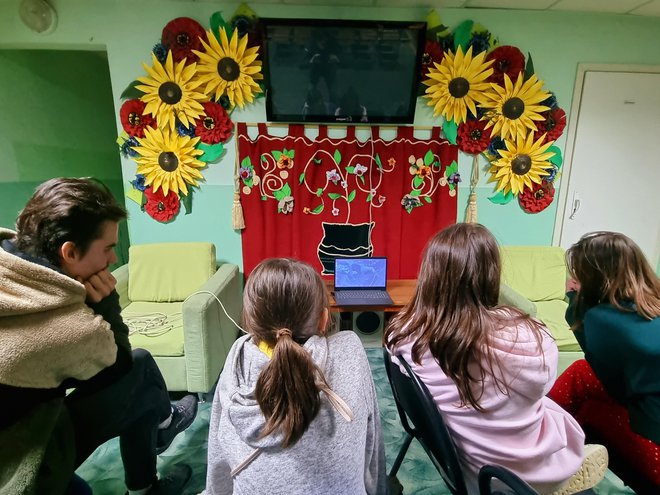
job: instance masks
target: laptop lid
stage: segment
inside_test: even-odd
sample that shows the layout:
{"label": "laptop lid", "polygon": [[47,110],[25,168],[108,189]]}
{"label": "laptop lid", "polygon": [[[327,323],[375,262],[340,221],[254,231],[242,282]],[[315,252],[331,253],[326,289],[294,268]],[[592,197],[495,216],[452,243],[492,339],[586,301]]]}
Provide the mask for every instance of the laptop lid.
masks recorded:
{"label": "laptop lid", "polygon": [[334,283],[335,291],[362,289],[385,290],[387,283],[387,257],[371,257],[367,258],[335,258]]}

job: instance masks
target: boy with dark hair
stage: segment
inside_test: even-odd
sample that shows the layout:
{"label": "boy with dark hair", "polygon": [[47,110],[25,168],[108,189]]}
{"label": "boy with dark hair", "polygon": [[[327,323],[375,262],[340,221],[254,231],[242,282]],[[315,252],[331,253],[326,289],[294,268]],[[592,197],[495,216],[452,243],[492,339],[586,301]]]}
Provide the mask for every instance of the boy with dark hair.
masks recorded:
{"label": "boy with dark hair", "polygon": [[[190,466],[176,465],[168,477],[156,479],[156,455],[168,448],[174,437],[192,423],[197,411],[196,397],[188,394],[172,408],[163,378],[151,355],[143,349],[132,350],[128,337],[128,330],[121,317],[116,282],[108,267],[116,261],[114,249],[118,237],[118,223],[126,218],[126,213],[104,185],[91,179],[55,178],[40,185],[18,217],[15,232],[0,228],[0,401],[4,406],[0,411],[0,490],[15,493],[65,493],[73,472],[100,444],[119,435],[126,484],[130,494],[179,494],[191,475]],[[66,396],[66,389],[76,389]]]}

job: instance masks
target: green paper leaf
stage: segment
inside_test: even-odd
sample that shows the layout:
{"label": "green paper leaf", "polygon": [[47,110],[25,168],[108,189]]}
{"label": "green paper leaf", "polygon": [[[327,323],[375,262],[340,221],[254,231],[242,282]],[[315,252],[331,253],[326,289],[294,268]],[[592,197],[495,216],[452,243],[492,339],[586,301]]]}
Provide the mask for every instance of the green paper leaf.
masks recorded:
{"label": "green paper leaf", "polygon": [[508,203],[513,200],[515,196],[510,191],[505,195],[502,191],[498,191],[495,195],[488,198],[492,203],[497,204],[503,205]]}
{"label": "green paper leaf", "polygon": [[458,170],[458,165],[456,161],[454,159],[451,164],[447,167],[445,173],[447,177],[451,176],[451,174],[456,173]]}
{"label": "green paper leaf", "polygon": [[315,164],[321,164],[322,160],[318,158],[314,158],[313,160]]}
{"label": "green paper leaf", "polygon": [[205,152],[197,158],[201,161],[207,162],[216,162],[220,157],[224,151],[224,147],[222,143],[210,144],[199,142],[197,148]]}
{"label": "green paper leaf", "polygon": [[351,174],[354,173],[355,168],[353,166],[350,166],[346,167],[346,169],[347,173]]}
{"label": "green paper leaf", "polygon": [[380,171],[381,170],[382,172],[383,168],[382,163],[379,155],[377,153],[375,159],[377,165]]}
{"label": "green paper leaf", "polygon": [[291,189],[288,183],[285,183],[283,187],[282,188],[282,192],[283,192],[285,196],[291,196]]}
{"label": "green paper leaf", "polygon": [[127,189],[126,196],[128,198],[133,201],[140,206],[142,206],[143,202],[143,198],[144,196],[143,192],[131,186],[131,187]]}
{"label": "green paper leaf", "polygon": [[251,177],[248,179],[243,181],[245,185],[251,188],[253,187],[253,178]]}
{"label": "green paper leaf", "polygon": [[136,88],[136,86],[142,84],[141,81],[133,80],[120,95],[120,99],[131,99],[140,98],[144,93]]}
{"label": "green paper leaf", "polygon": [[417,175],[414,178],[413,183],[416,188],[420,186],[424,183],[424,179],[421,176]]}
{"label": "green paper leaf", "polygon": [[528,51],[528,57],[525,69],[524,76],[524,81],[528,80],[534,73],[534,67],[531,54]]}
{"label": "green paper leaf", "polygon": [[241,162],[241,167],[250,167],[252,166],[250,157],[248,156],[246,156]]}
{"label": "green paper leaf", "polygon": [[282,155],[282,153],[281,151],[273,150],[272,153],[273,156],[276,161],[280,161],[279,160]]}
{"label": "green paper leaf", "polygon": [[409,208],[406,208],[407,213],[408,213],[410,214],[412,210],[412,207],[407,207]]}
{"label": "green paper leaf", "polygon": [[434,158],[434,156],[431,150],[429,149],[426,153],[424,157],[424,163],[427,167],[428,166],[433,162]]}
{"label": "green paper leaf", "polygon": [[443,132],[447,140],[452,144],[456,144],[457,132],[458,125],[452,120],[443,122]]}
{"label": "green paper leaf", "polygon": [[313,210],[312,211],[313,213],[318,214],[322,212],[324,208],[324,206],[325,205],[321,204],[318,206]]}
{"label": "green paper leaf", "polygon": [[319,197],[321,197],[323,193],[323,188],[318,188],[316,192],[316,196]]}
{"label": "green paper leaf", "polygon": [[216,35],[219,40],[220,38],[220,29],[224,29],[227,28],[227,24],[222,15],[220,11],[213,13],[210,19],[210,24],[212,32]]}
{"label": "green paper leaf", "polygon": [[420,196],[421,192],[422,191],[417,190],[413,190],[408,194],[412,197],[415,197]]}
{"label": "green paper leaf", "polygon": [[181,201],[185,209],[185,215],[192,213],[192,203],[193,189],[189,187],[188,191],[188,195],[182,196]]}
{"label": "green paper leaf", "polygon": [[338,164],[341,162],[341,152],[340,154],[339,150],[335,150],[333,157],[337,165]]}
{"label": "green paper leaf", "polygon": [[472,20],[465,20],[455,28],[454,33],[454,47],[456,51],[460,45],[461,48],[464,54],[467,50],[467,45],[471,37],[472,28],[474,23]]}
{"label": "green paper leaf", "polygon": [[431,197],[427,196],[424,196],[424,200],[428,203],[432,203],[432,201]]}
{"label": "green paper leaf", "polygon": [[282,191],[283,190],[276,190],[278,191],[273,191],[273,194],[274,196],[277,201],[281,201],[285,196]]}
{"label": "green paper leaf", "polygon": [[373,195],[369,194],[366,199],[366,202],[371,202],[372,198],[372,196]]}
{"label": "green paper leaf", "polygon": [[292,159],[295,158],[295,152],[292,148],[292,150],[288,150],[285,154],[286,155]]}
{"label": "green paper leaf", "polygon": [[267,199],[268,199],[266,195],[262,195],[261,198],[262,201],[267,201]]}
{"label": "green paper leaf", "polygon": [[365,183],[365,179],[363,175],[360,175],[359,178],[363,184]]}
{"label": "green paper leaf", "polygon": [[550,163],[551,163],[556,166],[558,170],[562,168],[561,167],[563,163],[562,151],[561,150],[558,146],[552,145],[554,146],[550,146],[547,150],[549,152],[554,152],[555,154],[554,156],[549,159]]}
{"label": "green paper leaf", "polygon": [[356,191],[354,190],[350,192],[348,196],[347,201],[349,203],[353,201],[356,195]]}
{"label": "green paper leaf", "polygon": [[267,162],[267,156],[264,154],[262,154],[260,158],[261,162]]}
{"label": "green paper leaf", "polygon": [[328,197],[333,200],[334,200],[338,199],[342,197],[342,195],[337,193],[328,193]]}
{"label": "green paper leaf", "polygon": [[299,184],[302,184],[304,181],[305,177],[305,173],[304,172],[300,174],[299,180]]}

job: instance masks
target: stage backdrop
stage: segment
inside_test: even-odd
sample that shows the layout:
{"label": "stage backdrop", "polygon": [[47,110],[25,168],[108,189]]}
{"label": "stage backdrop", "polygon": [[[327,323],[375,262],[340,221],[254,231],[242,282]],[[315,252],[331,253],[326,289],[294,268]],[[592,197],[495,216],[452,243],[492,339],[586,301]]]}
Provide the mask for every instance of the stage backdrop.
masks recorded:
{"label": "stage backdrop", "polygon": [[327,136],[327,127],[319,125],[319,136],[314,139],[306,138],[303,125],[290,125],[288,135],[284,137],[270,136],[266,124],[259,124],[259,135],[252,141],[248,135],[246,124],[238,123],[238,152],[241,202],[245,221],[242,239],[245,276],[263,259],[269,257],[292,257],[309,262],[324,275],[332,275],[334,257],[384,256],[388,258],[388,279],[416,278],[421,254],[428,239],[442,228],[455,222],[457,184],[460,179],[457,169],[457,147],[440,138],[440,128],[433,128],[430,140],[414,139],[412,127],[399,127],[396,138],[387,142],[380,138],[378,127],[371,127],[371,140],[360,142],[355,138],[355,127],[348,127],[346,139],[332,139]]}

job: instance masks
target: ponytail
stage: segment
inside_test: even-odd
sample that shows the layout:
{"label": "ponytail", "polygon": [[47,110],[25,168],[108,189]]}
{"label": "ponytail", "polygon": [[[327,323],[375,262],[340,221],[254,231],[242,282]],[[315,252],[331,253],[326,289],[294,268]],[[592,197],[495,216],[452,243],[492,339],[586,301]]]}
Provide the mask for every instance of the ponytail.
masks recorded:
{"label": "ponytail", "polygon": [[256,399],[266,419],[265,425],[260,437],[265,437],[274,432],[283,434],[283,447],[288,447],[296,443],[302,436],[318,413],[321,401],[320,390],[327,386],[321,372],[305,349],[293,340],[292,331],[286,327],[276,331],[277,338],[270,361],[261,372],[256,384]]}

